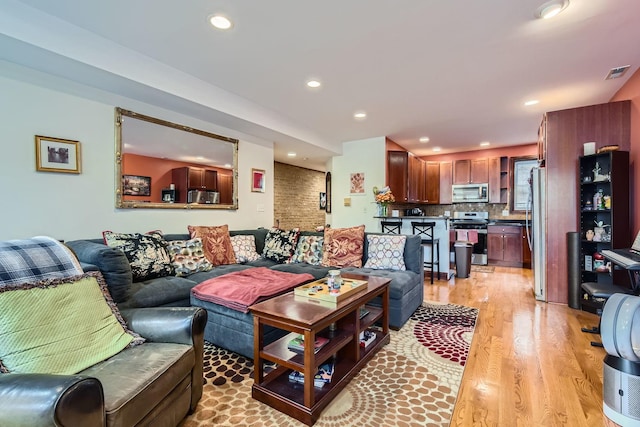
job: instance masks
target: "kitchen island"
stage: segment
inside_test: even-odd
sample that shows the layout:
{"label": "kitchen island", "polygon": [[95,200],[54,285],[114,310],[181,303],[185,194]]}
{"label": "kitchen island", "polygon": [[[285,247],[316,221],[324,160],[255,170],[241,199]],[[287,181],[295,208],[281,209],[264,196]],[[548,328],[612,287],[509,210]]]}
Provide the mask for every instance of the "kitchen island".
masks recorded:
{"label": "kitchen island", "polygon": [[[449,231],[449,217],[439,216],[410,216],[388,217],[382,217],[376,216],[375,218],[381,221],[398,221],[402,223],[401,234],[412,235],[413,233],[411,222],[435,222],[434,234],[434,238],[439,239],[439,263],[440,277],[437,279],[443,279],[447,280],[453,275],[450,271],[450,259],[449,250],[450,246]],[[431,257],[431,248],[425,245],[424,256],[424,261],[430,261]],[[379,223],[377,232],[381,232],[381,227]]]}

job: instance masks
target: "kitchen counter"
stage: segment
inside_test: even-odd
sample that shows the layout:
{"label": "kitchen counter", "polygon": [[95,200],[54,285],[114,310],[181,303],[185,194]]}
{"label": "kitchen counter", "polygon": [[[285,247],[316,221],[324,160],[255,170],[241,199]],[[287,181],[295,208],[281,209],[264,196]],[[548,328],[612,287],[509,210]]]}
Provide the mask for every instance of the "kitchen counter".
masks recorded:
{"label": "kitchen counter", "polygon": [[[513,226],[526,226],[526,224],[525,220],[490,220],[488,224],[489,225],[494,225]],[[531,221],[529,221],[530,225]]]}
{"label": "kitchen counter", "polygon": [[400,215],[402,216],[394,217],[388,216],[384,217],[376,216],[374,218],[391,221],[398,220],[407,221],[411,221],[416,220],[414,221],[424,220],[422,221],[431,220],[447,220],[451,217],[439,216],[426,216],[422,215],[418,216],[418,215],[414,216],[410,215]]}
{"label": "kitchen counter", "polygon": [[[413,233],[411,221],[424,222],[432,221],[436,223],[434,230],[435,238],[439,240],[439,268],[442,279],[446,276],[447,281],[449,277],[450,262],[449,257],[449,217],[441,216],[410,216],[388,217],[383,217],[375,216],[376,219],[388,221],[402,221],[401,234],[412,235]],[[424,260],[431,260],[431,255],[430,248],[427,246],[424,251]],[[378,224],[378,233],[381,229]]]}

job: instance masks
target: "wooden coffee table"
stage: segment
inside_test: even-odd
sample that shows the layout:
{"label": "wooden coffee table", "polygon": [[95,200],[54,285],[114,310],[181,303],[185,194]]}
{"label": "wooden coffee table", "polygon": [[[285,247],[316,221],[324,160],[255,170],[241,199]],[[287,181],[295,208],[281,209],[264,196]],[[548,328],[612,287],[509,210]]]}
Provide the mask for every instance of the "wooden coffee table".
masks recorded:
{"label": "wooden coffee table", "polygon": [[[308,425],[314,425],[321,412],[371,358],[376,352],[390,341],[388,322],[389,318],[389,278],[344,274],[343,277],[368,281],[367,289],[356,293],[332,307],[295,296],[293,292],[250,306],[254,319],[254,384],[252,388],[252,397]],[[320,388],[314,387],[314,377],[320,364],[334,360],[334,371],[331,381]],[[275,342],[265,346],[263,342],[264,324],[292,332]],[[360,347],[359,333],[370,328],[376,323],[382,327],[375,330],[377,339],[365,348]],[[305,346],[304,355],[288,350],[288,342],[298,334],[303,335]],[[329,338],[329,342],[317,353],[312,350],[316,335]],[[304,373],[304,384],[291,383],[287,377],[292,370]],[[263,367],[264,360],[277,364],[277,368],[265,374]],[[382,308],[365,305],[378,296],[382,296]],[[360,309],[363,305],[370,312],[362,318]]]}

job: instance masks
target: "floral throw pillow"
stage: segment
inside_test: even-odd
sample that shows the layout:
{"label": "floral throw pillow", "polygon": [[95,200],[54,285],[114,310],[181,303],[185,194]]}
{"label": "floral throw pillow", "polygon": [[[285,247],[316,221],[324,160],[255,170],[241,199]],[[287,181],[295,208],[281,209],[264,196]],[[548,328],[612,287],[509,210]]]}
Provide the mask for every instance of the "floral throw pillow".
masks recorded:
{"label": "floral throw pillow", "polygon": [[168,276],[174,273],[169,254],[166,248],[166,242],[161,233],[155,231],[146,234],[136,233],[129,234],[125,233],[117,233],[110,231],[104,231],[103,236],[106,246],[117,248],[123,251],[129,262],[131,267],[134,281],[143,281],[155,278]]}
{"label": "floral throw pillow", "polygon": [[325,230],[323,248],[322,266],[342,268],[345,267],[362,267],[362,260],[364,244],[364,235],[365,225],[348,228],[329,228]]}
{"label": "floral throw pillow", "polygon": [[268,232],[265,241],[264,249],[262,254],[264,258],[272,260],[279,263],[284,263],[289,261],[293,255],[298,239],[300,231],[296,228],[286,231],[275,228],[271,228]]}
{"label": "floral throw pillow", "polygon": [[210,271],[214,267],[205,256],[201,238],[195,238],[190,240],[183,240],[169,241],[167,247],[176,276],[186,276],[196,272]]}
{"label": "floral throw pillow", "polygon": [[307,263],[313,265],[320,265],[322,260],[322,249],[324,238],[321,236],[300,236],[300,237],[293,255],[290,261],[292,263]]}
{"label": "floral throw pillow", "polygon": [[402,235],[367,235],[368,247],[368,258],[364,266],[365,268],[378,269],[401,270],[406,270],[404,259],[404,251],[406,240],[406,236]]}
{"label": "floral throw pillow", "polygon": [[236,260],[229,233],[227,224],[220,226],[187,226],[191,239],[198,237],[202,239],[203,247],[205,256],[214,266],[230,264],[236,264]]}
{"label": "floral throw pillow", "polygon": [[235,255],[237,263],[245,263],[254,261],[260,258],[260,256],[256,250],[255,235],[236,235],[231,237],[231,242]]}

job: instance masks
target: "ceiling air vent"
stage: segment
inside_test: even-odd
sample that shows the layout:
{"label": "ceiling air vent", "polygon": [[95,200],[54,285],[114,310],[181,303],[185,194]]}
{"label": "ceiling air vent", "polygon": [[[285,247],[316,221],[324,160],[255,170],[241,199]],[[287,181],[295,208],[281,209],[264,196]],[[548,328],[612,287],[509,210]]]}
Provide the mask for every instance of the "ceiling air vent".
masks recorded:
{"label": "ceiling air vent", "polygon": [[626,72],[630,67],[630,65],[626,65],[626,66],[617,67],[611,69],[605,79],[606,80],[618,78],[624,75]]}

